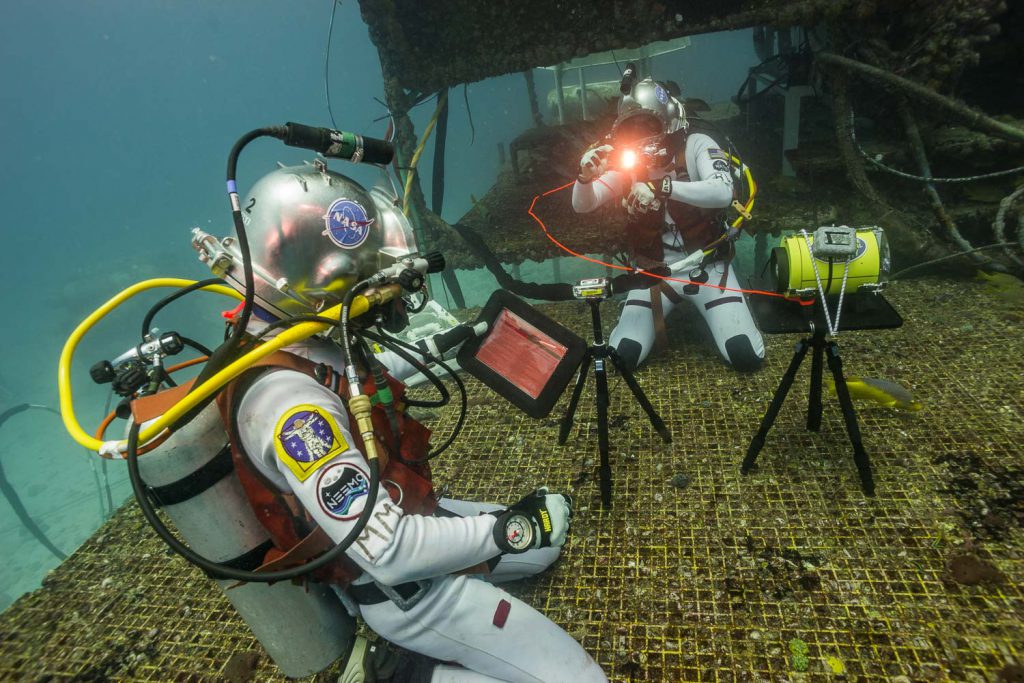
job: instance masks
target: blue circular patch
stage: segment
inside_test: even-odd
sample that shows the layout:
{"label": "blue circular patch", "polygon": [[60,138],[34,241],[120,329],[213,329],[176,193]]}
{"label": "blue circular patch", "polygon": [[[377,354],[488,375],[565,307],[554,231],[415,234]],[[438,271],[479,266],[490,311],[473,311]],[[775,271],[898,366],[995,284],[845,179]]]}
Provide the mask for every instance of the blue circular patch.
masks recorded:
{"label": "blue circular patch", "polygon": [[324,218],[326,227],[323,234],[327,235],[333,243],[342,248],[351,249],[358,247],[368,238],[369,231],[374,219],[368,217],[367,213],[363,206],[355,201],[347,199],[338,199],[331,204]]}
{"label": "blue circular patch", "polygon": [[347,463],[339,463],[326,468],[321,474],[317,483],[317,498],[322,511],[332,518],[344,521],[349,521],[357,518],[364,508],[369,488],[369,479],[367,474],[354,465]]}
{"label": "blue circular patch", "polygon": [[668,102],[668,94],[666,90],[661,86],[657,84],[655,91],[655,95],[658,101],[664,104]]}

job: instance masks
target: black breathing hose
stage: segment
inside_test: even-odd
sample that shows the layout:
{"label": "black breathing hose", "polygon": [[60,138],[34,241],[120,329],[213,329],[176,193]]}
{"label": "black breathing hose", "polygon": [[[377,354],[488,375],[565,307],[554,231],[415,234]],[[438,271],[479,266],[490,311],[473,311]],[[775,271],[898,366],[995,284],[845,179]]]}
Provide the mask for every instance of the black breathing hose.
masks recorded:
{"label": "black breathing hose", "polygon": [[[350,307],[356,295],[368,288],[370,284],[368,280],[364,280],[355,284],[344,296],[339,321],[341,333],[344,356],[346,366],[352,362],[353,356],[351,350],[351,343],[348,326]],[[350,376],[349,381],[353,381]]]}
{"label": "black breathing hose", "polygon": [[258,572],[247,571],[214,562],[200,555],[179,541],[160,519],[149,498],[149,492],[141,477],[138,462],[138,440],[140,424],[134,421],[130,428],[127,443],[127,464],[133,491],[145,518],[161,538],[167,543],[169,547],[188,561],[204,570],[211,578],[260,583],[270,583],[289,580],[303,576],[320,568],[341,557],[361,533],[373,513],[380,481],[378,460],[374,459],[368,461],[370,480],[365,505],[349,533],[330,550],[305,564],[285,570]]}
{"label": "black breathing hose", "polygon": [[[411,406],[429,408],[443,407],[450,402],[450,394],[439,377],[424,364],[400,347],[398,339],[382,334],[376,334],[367,330],[361,330],[359,334],[375,342],[397,354],[412,365],[425,376],[438,391],[442,398],[435,400],[428,400],[406,399],[406,404]],[[437,361],[437,359],[424,353],[420,350],[413,347],[414,353],[423,355],[428,361]],[[445,367],[446,371],[451,374],[451,370]]]}
{"label": "black breathing hose", "polygon": [[[425,365],[421,363],[411,354],[405,352],[403,348],[421,355],[429,362],[435,363],[444,369],[457,385],[460,393],[460,412],[456,424],[448,438],[439,446],[427,454],[422,460],[427,461],[436,457],[445,451],[454,441],[461,432],[464,425],[468,407],[468,397],[464,382],[444,361],[420,350],[415,347],[395,338],[363,331],[362,335],[390,349],[418,369],[436,386],[440,381]],[[426,402],[405,398],[406,404],[412,406],[437,406],[438,402]],[[441,384],[443,395],[447,397],[441,405],[446,405],[450,399],[446,388]]]}
{"label": "black breathing hose", "polygon": [[202,354],[208,357],[212,355],[213,351],[201,343],[190,338],[179,335],[180,338],[183,344],[192,348]]}
{"label": "black breathing hose", "polygon": [[[232,216],[240,253],[243,261],[243,274],[245,290],[243,308],[236,320],[231,334],[224,343],[215,350],[197,378],[194,386],[198,387],[237,357],[254,305],[255,290],[253,270],[249,245],[242,216],[241,204],[238,196],[236,180],[238,159],[243,149],[251,142],[262,137],[272,137],[283,139],[287,134],[287,129],[284,125],[256,129],[245,134],[234,145],[229,155],[227,166],[227,187],[232,210]],[[195,410],[188,415],[177,426],[178,428],[199,412]]]}
{"label": "black breathing hose", "polygon": [[[245,292],[243,306],[224,342],[213,351],[195,381],[194,388],[199,386],[238,357],[254,305],[255,296],[254,275],[249,244],[242,216],[236,181],[238,159],[243,149],[251,142],[262,137],[275,137],[292,146],[315,150],[327,156],[369,163],[389,163],[393,155],[393,145],[389,142],[326,129],[289,123],[283,126],[264,127],[250,131],[237,140],[229,155],[227,165],[227,187],[239,250],[242,260]],[[379,464],[376,459],[369,459],[370,485],[364,509],[347,535],[332,549],[315,559],[292,569],[261,573],[241,570],[209,560],[196,553],[179,541],[160,520],[152,505],[138,467],[138,440],[140,425],[133,422],[129,433],[127,451],[128,468],[134,494],[148,522],[171,549],[215,578],[252,582],[269,583],[301,577],[339,558],[362,532],[373,512],[379,484]],[[345,362],[351,357],[347,334],[348,308],[356,293],[366,288],[367,282],[357,284],[346,296],[341,325],[344,332]],[[215,394],[196,406],[170,427],[171,431],[179,430],[197,416],[215,398]],[[147,324],[158,310],[171,301],[203,286],[197,282],[158,304],[147,318]],[[148,332],[148,325],[143,325],[143,336]],[[188,340],[195,347],[202,346]]]}
{"label": "black breathing hose", "polygon": [[211,278],[199,281],[185,287],[181,288],[154,304],[147,313],[143,321],[141,331],[141,335],[144,341],[151,329],[153,320],[157,313],[169,304],[182,297],[190,293],[211,285],[225,284],[223,280],[219,278]]}

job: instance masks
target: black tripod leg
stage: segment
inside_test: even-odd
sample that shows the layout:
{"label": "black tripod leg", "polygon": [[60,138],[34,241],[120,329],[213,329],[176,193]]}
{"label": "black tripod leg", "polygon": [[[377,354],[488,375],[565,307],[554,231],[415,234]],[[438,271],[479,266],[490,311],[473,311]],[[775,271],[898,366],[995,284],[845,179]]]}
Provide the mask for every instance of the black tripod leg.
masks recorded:
{"label": "black tripod leg", "polygon": [[609,508],[611,504],[612,484],[609,457],[608,419],[609,397],[605,364],[605,359],[597,358],[595,363],[596,396],[597,408],[598,434],[600,457],[600,465],[599,472],[602,503],[605,508]]}
{"label": "black tripod leg", "polygon": [[811,380],[807,414],[807,430],[816,432],[820,429],[822,413],[822,388],[824,340],[816,337],[811,341],[812,351]]}
{"label": "black tripod leg", "polygon": [[783,376],[761,423],[759,430],[752,440],[741,467],[741,474],[747,474],[755,463],[758,454],[762,448],[768,432],[772,426],[794,380],[800,365],[809,347],[810,342],[807,338],[797,343],[796,349],[786,372]]}
{"label": "black tripod leg", "polygon": [[565,414],[560,425],[559,439],[558,443],[563,446],[567,439],[573,424],[574,417],[586,380],[592,358],[592,352],[588,349],[581,363],[575,387]]}
{"label": "black tripod leg", "polygon": [[837,395],[841,406],[848,435],[854,450],[854,459],[861,481],[862,489],[867,496],[874,496],[874,482],[869,457],[863,446],[855,412],[842,371],[842,362],[839,354],[838,345],[834,342],[829,342],[826,349],[828,363],[835,382]]}
{"label": "black tripod leg", "polygon": [[617,370],[624,380],[639,404],[647,415],[651,424],[661,437],[665,443],[671,443],[671,434],[631,372],[622,362],[614,348],[610,350],[610,357]]}

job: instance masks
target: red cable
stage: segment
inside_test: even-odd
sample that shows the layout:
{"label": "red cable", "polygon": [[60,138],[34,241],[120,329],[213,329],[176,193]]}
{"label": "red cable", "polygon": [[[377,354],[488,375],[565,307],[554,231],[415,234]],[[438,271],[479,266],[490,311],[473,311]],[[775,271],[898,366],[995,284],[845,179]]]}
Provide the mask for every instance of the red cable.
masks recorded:
{"label": "red cable", "polygon": [[[583,260],[610,268],[630,272],[637,272],[633,268],[605,262],[574,251],[563,244],[552,235],[545,224],[534,212],[535,205],[539,199],[561,191],[575,184],[575,181],[570,181],[564,185],[554,188],[534,197],[528,211],[529,215],[539,224],[546,237],[560,249],[573,256]],[[655,274],[647,271],[643,271],[646,276],[663,280],[706,287],[710,287],[727,291],[776,297],[796,302],[802,305],[813,305],[813,300],[807,301],[770,291],[738,288],[734,288],[706,283],[695,282],[685,279]]]}

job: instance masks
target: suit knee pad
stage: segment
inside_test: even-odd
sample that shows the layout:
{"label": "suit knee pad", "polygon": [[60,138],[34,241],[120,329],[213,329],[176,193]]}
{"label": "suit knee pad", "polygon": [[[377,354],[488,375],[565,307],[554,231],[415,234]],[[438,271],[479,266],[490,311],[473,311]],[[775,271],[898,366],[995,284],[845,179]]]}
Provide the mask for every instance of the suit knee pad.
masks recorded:
{"label": "suit knee pad", "polygon": [[636,370],[639,364],[642,351],[642,347],[640,343],[631,339],[621,339],[616,348],[617,354],[624,365],[631,372]]}
{"label": "suit knee pad", "polygon": [[398,666],[389,678],[374,678],[373,680],[389,683],[430,683],[435,668],[439,663],[438,661],[417,653],[407,652],[402,658]]}
{"label": "suit knee pad", "polygon": [[737,335],[732,337],[725,342],[725,346],[729,363],[737,370],[741,372],[752,372],[758,370],[763,363],[763,357],[757,355],[754,350],[749,337],[745,335]]}

